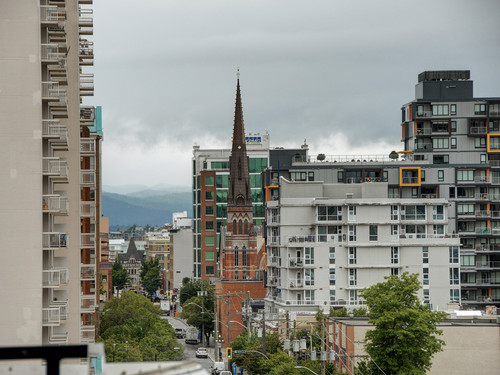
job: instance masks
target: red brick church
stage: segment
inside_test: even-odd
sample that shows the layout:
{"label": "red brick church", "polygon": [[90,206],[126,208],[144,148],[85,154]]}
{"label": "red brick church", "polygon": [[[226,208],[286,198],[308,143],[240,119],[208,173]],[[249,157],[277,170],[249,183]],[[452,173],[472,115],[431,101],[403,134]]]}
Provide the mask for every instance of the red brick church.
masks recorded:
{"label": "red brick church", "polygon": [[229,161],[230,171],[227,202],[227,224],[225,228],[221,228],[220,255],[220,281],[216,283],[216,291],[219,296],[218,303],[218,310],[219,331],[225,342],[223,346],[227,346],[228,340],[228,324],[230,324],[231,341],[244,330],[242,317],[247,311],[242,311],[243,301],[249,297],[253,299],[263,299],[267,293],[264,287],[265,252],[265,243],[261,232],[262,228],[253,226],[253,212],[249,170],[249,160],[246,149],[244,124],[239,79],[238,77],[231,154]]}

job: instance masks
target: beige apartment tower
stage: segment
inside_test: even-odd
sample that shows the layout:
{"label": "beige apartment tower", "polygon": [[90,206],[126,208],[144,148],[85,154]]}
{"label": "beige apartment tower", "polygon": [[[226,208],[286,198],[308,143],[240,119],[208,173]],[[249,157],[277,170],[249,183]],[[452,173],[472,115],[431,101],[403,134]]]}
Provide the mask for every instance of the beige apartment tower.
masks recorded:
{"label": "beige apartment tower", "polygon": [[0,346],[71,344],[94,342],[95,335],[96,290],[100,290],[96,284],[96,221],[100,215],[99,171],[100,135],[95,126],[95,107],[81,107],[83,96],[93,95],[93,75],[86,71],[93,63],[93,44],[87,39],[92,33],[92,0],[1,0],[0,5],[0,110],[3,119],[0,128],[0,147],[4,160],[0,169],[0,189],[3,193],[0,199],[1,256],[4,269],[0,277],[0,294],[3,298],[0,316]]}

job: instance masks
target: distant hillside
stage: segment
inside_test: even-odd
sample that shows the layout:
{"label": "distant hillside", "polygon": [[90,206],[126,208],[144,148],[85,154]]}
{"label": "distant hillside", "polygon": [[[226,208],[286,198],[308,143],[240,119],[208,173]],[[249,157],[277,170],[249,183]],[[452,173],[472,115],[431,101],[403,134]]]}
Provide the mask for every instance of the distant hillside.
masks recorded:
{"label": "distant hillside", "polygon": [[172,212],[188,211],[188,216],[192,216],[192,193],[188,190],[187,192],[157,193],[151,195],[146,192],[141,197],[139,192],[127,195],[103,192],[103,215],[110,218],[110,226],[123,225],[131,225],[136,224],[142,226],[149,224],[159,226],[172,221]]}

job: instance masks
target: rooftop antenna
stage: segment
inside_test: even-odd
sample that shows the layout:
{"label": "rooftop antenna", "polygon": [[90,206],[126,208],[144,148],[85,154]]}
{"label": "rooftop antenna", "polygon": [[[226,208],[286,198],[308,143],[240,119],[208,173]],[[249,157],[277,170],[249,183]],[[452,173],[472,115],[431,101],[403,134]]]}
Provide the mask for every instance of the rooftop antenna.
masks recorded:
{"label": "rooftop antenna", "polygon": [[237,67],[237,72],[236,76],[237,74],[237,78],[238,80],[240,76],[239,67]]}

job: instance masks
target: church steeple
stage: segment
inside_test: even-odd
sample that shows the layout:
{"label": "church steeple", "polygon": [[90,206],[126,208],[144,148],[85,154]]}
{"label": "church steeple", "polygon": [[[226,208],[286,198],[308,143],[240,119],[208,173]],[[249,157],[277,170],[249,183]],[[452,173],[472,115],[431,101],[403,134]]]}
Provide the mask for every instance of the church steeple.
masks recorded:
{"label": "church steeple", "polygon": [[246,151],[245,135],[244,126],[239,77],[239,69],[238,71],[236,98],[233,130],[232,147],[232,152],[229,160],[230,166],[230,177],[228,193],[228,205],[241,206],[252,206],[249,172],[249,160]]}

